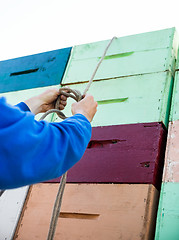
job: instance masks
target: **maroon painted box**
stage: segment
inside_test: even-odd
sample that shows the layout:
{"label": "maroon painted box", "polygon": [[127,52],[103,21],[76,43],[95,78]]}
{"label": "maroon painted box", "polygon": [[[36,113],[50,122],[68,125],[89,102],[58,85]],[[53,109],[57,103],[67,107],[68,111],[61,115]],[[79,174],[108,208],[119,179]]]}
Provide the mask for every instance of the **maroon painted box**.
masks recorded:
{"label": "maroon painted box", "polygon": [[[167,132],[162,123],[141,123],[137,124],[121,125],[98,127],[94,127],[92,130],[92,135],[91,140],[81,160],[68,171],[67,182],[72,183],[142,183],[153,184],[158,190],[160,187],[163,168]],[[59,182],[61,178],[58,178],[47,182]]]}

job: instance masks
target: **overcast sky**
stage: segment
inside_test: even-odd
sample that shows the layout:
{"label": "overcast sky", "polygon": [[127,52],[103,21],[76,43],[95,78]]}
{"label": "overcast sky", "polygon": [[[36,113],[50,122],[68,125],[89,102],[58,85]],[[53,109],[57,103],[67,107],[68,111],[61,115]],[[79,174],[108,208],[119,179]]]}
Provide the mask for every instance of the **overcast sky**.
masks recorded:
{"label": "overcast sky", "polygon": [[63,48],[85,43],[109,39],[115,36],[119,37],[128,35],[174,27],[179,31],[179,0],[174,0],[167,1],[163,0],[126,0],[122,1],[118,0],[46,0],[0,0],[0,60],[4,60],[17,57]]}

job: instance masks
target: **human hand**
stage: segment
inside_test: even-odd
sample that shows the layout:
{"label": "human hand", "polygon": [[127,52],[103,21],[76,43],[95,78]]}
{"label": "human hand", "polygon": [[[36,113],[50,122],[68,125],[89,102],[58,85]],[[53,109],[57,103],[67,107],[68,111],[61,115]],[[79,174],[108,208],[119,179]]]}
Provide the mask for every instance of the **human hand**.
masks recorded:
{"label": "human hand", "polygon": [[94,99],[92,95],[88,94],[86,94],[86,95],[81,101],[73,103],[71,109],[73,115],[78,114],[78,113],[83,115],[91,122],[97,110],[97,103]]}
{"label": "human hand", "polygon": [[[36,114],[48,111],[49,110],[55,108],[55,104],[57,99],[59,95],[59,90],[55,88],[51,88],[42,93],[41,94],[31,98],[25,101],[24,101],[28,106],[33,113]],[[62,110],[64,109],[67,103],[67,97],[63,95],[60,95],[60,99],[59,109]]]}

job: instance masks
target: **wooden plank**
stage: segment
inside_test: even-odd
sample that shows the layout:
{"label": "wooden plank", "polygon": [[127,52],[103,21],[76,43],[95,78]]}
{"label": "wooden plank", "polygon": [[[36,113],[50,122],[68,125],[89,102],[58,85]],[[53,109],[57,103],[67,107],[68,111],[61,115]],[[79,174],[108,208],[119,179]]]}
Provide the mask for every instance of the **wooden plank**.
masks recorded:
{"label": "wooden plank", "polygon": [[[176,47],[177,51],[177,55],[175,56],[177,56],[176,60],[176,64],[175,69],[177,71],[179,71],[179,56],[178,58],[179,54],[179,49],[177,45],[176,44],[177,48]],[[174,37],[177,38],[177,37],[178,36]],[[177,41],[176,40],[176,42],[177,42]]]}
{"label": "wooden plank", "polygon": [[3,61],[0,62],[0,70],[1,68],[0,77],[1,81],[0,82],[0,93],[6,92],[13,91],[28,89],[53,85],[60,84],[62,78],[65,70],[66,66],[71,50],[71,48],[66,48],[58,50],[37,54],[33,55],[19,58]]}
{"label": "wooden plank", "polygon": [[177,47],[178,51],[178,56],[176,60],[175,73],[175,78],[173,91],[172,102],[170,116],[170,121],[174,121],[179,120],[179,50]]}
{"label": "wooden plank", "polygon": [[158,212],[156,229],[156,233],[155,240],[163,240],[167,239],[178,240],[179,238],[179,232],[178,228],[179,222],[179,209],[178,205],[179,193],[179,153],[178,149],[179,139],[179,120],[169,123],[169,127],[167,143],[165,161],[162,186],[160,197],[159,207]]}
{"label": "wooden plank", "polygon": [[[154,235],[156,211],[157,211],[158,191],[152,185],[142,184],[137,185],[119,184],[67,184],[64,195],[61,212],[58,223],[54,239],[78,240],[81,239],[85,240],[90,239],[107,240],[111,239],[115,240],[120,239],[153,239]],[[14,239],[21,239],[25,240],[38,239],[46,239],[48,231],[51,213],[58,188],[58,184],[38,184],[33,187],[26,206],[24,208],[24,213],[20,222],[18,230]]]}
{"label": "wooden plank", "polygon": [[28,187],[25,187],[21,188],[10,190],[5,191],[1,197],[0,198],[0,239],[3,240],[10,240],[12,239],[17,225],[19,220],[19,217],[21,213],[28,189]]}
{"label": "wooden plank", "polygon": [[[143,74],[158,72],[169,70],[171,70],[167,64],[168,49],[160,49],[151,51],[143,52],[135,52],[112,55],[111,59],[109,54],[107,59],[106,57],[102,63],[94,78],[94,80],[106,79],[132,75]],[[96,66],[100,58],[96,57],[97,58],[90,58],[79,60],[71,60],[71,65],[68,66],[67,71],[63,80],[61,84],[69,84],[73,83],[89,81]]]}
{"label": "wooden plank", "polygon": [[167,239],[178,240],[179,238],[179,227],[178,229],[179,223],[179,206],[178,202],[179,196],[179,183],[177,182],[165,182],[162,184],[162,188],[161,190],[159,206],[157,218],[157,223],[156,227],[155,240],[169,240]]}
{"label": "wooden plank", "polygon": [[[161,73],[149,74],[127,77],[113,79],[102,81],[95,81],[91,86],[89,91],[94,97],[97,102],[98,100],[98,110],[92,122],[92,126],[102,126],[111,125],[128,124],[150,122],[163,122],[167,127],[168,123],[170,105],[170,101],[172,93],[173,79],[171,73],[167,72],[163,72]],[[69,85],[73,89],[77,89],[83,92],[87,84],[83,83],[81,84],[77,84]],[[65,112],[67,116],[71,116],[71,104],[74,100],[68,99],[68,104],[64,112]]]}
{"label": "wooden plank", "polygon": [[[117,51],[119,53],[135,51],[135,52],[139,51],[143,51],[157,49],[166,48],[172,46],[171,44],[174,38],[175,44],[173,47],[175,51],[177,51],[178,50],[176,45],[177,41],[175,34],[176,34],[176,29],[174,28],[170,28],[168,29],[164,29],[162,30],[143,33],[132,35],[121,37],[116,39],[110,47],[108,51],[109,56],[110,55],[114,55]],[[78,59],[92,58],[96,56],[100,57],[103,53],[105,48],[109,41],[110,40],[104,40],[106,41],[102,41],[85,44],[78,45],[73,48],[73,58],[77,60]],[[177,52],[174,54],[177,55]]]}
{"label": "wooden plank", "polygon": [[179,120],[172,122],[170,122],[169,127],[167,143],[166,152],[164,169],[163,178],[163,182],[179,182],[179,153],[178,149],[179,143]]}
{"label": "wooden plank", "polygon": [[170,121],[174,121],[179,120],[179,71],[176,71],[175,75],[174,84],[173,91],[172,102],[170,116]]}
{"label": "wooden plank", "polygon": [[[160,123],[151,123],[147,124],[140,124],[124,125],[101,127],[92,128],[92,137],[87,149],[86,150],[84,155],[80,161],[68,171],[67,182],[72,183],[149,183],[154,185],[158,189],[160,189],[164,159],[166,138],[167,133],[162,124]],[[60,182],[60,177],[51,181],[49,182]]]}
{"label": "wooden plank", "polygon": [[[174,29],[169,33],[168,31],[168,36],[166,36],[166,32],[159,32],[158,34],[160,35],[164,34],[167,40],[163,46],[159,44],[160,42],[160,37],[157,44],[157,33],[153,35],[151,33],[134,36],[130,36],[126,38],[115,39],[110,48],[106,56],[96,74],[94,80],[106,79],[139,74],[143,74],[164,71],[172,71],[173,73],[175,63],[176,55],[176,46],[174,49],[174,39],[175,31]],[[103,53],[108,41],[99,42],[90,44],[86,44],[79,46],[74,47],[63,79],[61,84],[70,84],[80,82],[84,82],[89,80],[99,60]]]}

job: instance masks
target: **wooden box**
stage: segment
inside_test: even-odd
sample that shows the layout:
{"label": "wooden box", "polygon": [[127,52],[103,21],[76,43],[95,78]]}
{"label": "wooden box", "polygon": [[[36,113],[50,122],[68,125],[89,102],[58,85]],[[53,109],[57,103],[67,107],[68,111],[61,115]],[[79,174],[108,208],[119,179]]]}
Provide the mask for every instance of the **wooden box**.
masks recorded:
{"label": "wooden box", "polygon": [[[158,197],[158,192],[155,187],[149,184],[67,184],[65,190],[61,211],[57,225],[54,240],[81,240],[93,239],[104,240],[116,240],[121,239],[125,240],[130,239],[154,239],[155,219],[157,209]],[[43,240],[47,238],[48,230],[53,206],[58,188],[58,184],[41,184],[33,186],[30,192],[18,227],[14,239],[24,240],[39,239]]]}
{"label": "wooden box", "polygon": [[156,234],[155,239],[158,240],[169,240],[167,239],[178,240],[179,238],[179,206],[178,202],[179,196],[179,120],[173,121],[175,122],[170,122],[169,127],[167,143],[165,161],[163,177],[162,185],[161,189],[159,206],[157,220],[156,230]]}
{"label": "wooden box", "polygon": [[4,61],[0,61],[0,70],[1,68],[0,77],[0,93],[28,89],[48,86],[60,84],[66,67],[71,50],[71,48],[65,48],[63,49],[57,50],[38,54]]}
{"label": "wooden box", "polygon": [[[111,45],[107,52],[106,56],[103,61],[95,76],[94,80],[99,80],[127,76],[152,73],[157,72],[172,71],[173,73],[176,56],[177,49],[176,51],[175,28],[158,31],[134,35],[120,38],[113,40]],[[109,40],[106,41],[96,42],[95,43],[85,44],[79,46],[75,46],[72,51],[62,84],[70,84],[79,82],[84,82],[89,80],[107,45]]]}
{"label": "wooden box", "polygon": [[[167,127],[169,115],[170,103],[172,94],[173,78],[171,72],[161,72],[159,73],[147,74],[111,79],[100,81],[94,81],[89,89],[89,93],[93,95],[95,100],[98,102],[98,110],[92,122],[92,126],[104,126],[109,125],[130,124],[134,123],[155,122],[163,122]],[[80,84],[73,84],[69,85],[71,89],[76,89],[83,92],[87,84],[85,82]],[[71,116],[71,104],[74,100],[69,99],[65,110],[66,116]]]}
{"label": "wooden box", "polygon": [[[145,124],[120,125],[116,126],[97,127],[92,129],[92,137],[87,149],[86,150],[84,155],[81,160],[68,171],[67,181],[70,183],[149,183],[154,185],[158,189],[160,189],[165,151],[166,137],[166,130],[161,123],[149,123]],[[59,182],[60,178],[56,179],[51,182]]]}

